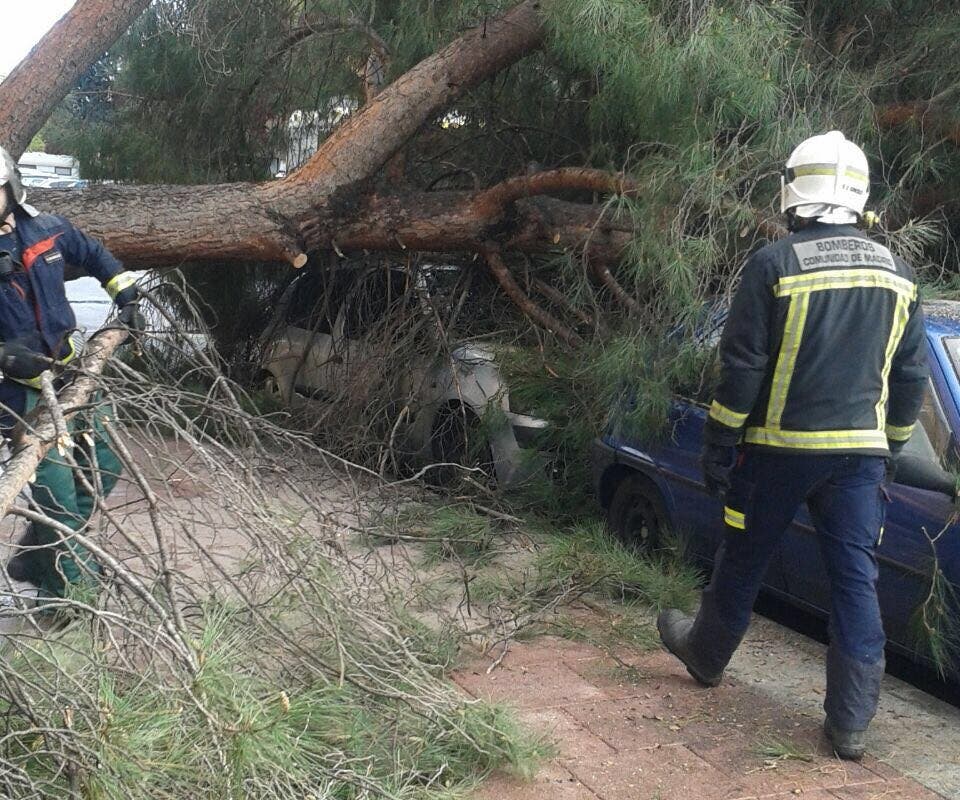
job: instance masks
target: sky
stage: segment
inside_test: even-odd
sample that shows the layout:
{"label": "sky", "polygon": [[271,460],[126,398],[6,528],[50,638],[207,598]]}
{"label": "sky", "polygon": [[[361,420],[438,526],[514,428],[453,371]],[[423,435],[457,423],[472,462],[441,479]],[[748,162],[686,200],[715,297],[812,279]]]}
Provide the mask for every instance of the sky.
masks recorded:
{"label": "sky", "polygon": [[56,21],[74,4],[74,0],[0,0],[0,75],[6,75],[13,69]]}

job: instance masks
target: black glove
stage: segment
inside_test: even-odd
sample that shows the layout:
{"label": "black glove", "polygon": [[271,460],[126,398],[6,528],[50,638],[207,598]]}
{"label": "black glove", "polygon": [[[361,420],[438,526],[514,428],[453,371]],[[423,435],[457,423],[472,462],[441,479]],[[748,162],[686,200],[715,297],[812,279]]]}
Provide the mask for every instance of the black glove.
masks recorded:
{"label": "black glove", "polygon": [[[146,327],[146,322],[137,302],[133,302],[122,306],[119,311],[118,316],[118,321],[130,330],[131,334],[139,334],[143,333]],[[125,343],[131,341],[129,336]]]}
{"label": "black glove", "polygon": [[52,365],[52,360],[18,343],[17,342],[0,344],[0,369],[7,376],[18,379],[32,379],[38,376]]}
{"label": "black glove", "polygon": [[730,474],[736,462],[736,450],[735,446],[716,444],[705,440],[701,455],[701,466],[705,485],[709,494],[722,498],[730,486]]}

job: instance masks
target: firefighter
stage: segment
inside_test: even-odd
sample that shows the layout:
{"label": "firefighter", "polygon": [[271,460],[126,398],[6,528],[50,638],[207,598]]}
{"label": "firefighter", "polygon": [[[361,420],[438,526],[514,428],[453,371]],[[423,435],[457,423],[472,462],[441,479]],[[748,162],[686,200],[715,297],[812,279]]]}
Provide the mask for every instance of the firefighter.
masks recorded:
{"label": "firefighter", "polygon": [[[0,434],[9,440],[17,421],[38,404],[41,372],[52,368],[60,374],[59,384],[66,379],[62,369],[76,357],[75,317],[65,295],[64,268],[67,263],[98,279],[119,308],[118,321],[134,331],[142,331],[145,323],[138,307],[139,293],[134,279],[100,242],[85,234],[61,217],[40,213],[26,203],[26,194],[15,162],[7,151],[0,147],[0,387]],[[66,585],[93,581],[101,569],[90,553],[78,543],[64,537],[53,527],[34,522],[20,542],[17,554],[6,564],[9,577],[36,585],[40,597],[63,597]],[[39,465],[31,489],[33,503],[51,519],[79,532],[88,523],[96,502],[58,452],[52,449]],[[101,485],[105,496],[117,482],[121,464],[107,443],[100,413],[88,413],[74,456],[92,486]]]}
{"label": "firefighter", "polygon": [[720,345],[721,379],[706,422],[701,465],[707,490],[724,499],[725,534],[716,554],[714,570],[695,619],[673,608],[660,614],[657,625],[662,641],[701,685],[718,686],[726,666],[747,630],[750,614],[770,558],[802,502],[806,501],[816,528],[831,591],[830,638],[826,661],[825,734],[840,758],[860,759],[865,751],[865,733],[877,707],[884,668],[884,637],[876,589],[878,566],[876,555],[884,518],[884,483],[892,460],[912,434],[928,376],[922,313],[913,269],[855,226],[862,219],[869,189],[868,163],[863,151],[837,130],[804,140],[791,154],[782,177],[781,203],[791,234],[753,254],[745,265]]}

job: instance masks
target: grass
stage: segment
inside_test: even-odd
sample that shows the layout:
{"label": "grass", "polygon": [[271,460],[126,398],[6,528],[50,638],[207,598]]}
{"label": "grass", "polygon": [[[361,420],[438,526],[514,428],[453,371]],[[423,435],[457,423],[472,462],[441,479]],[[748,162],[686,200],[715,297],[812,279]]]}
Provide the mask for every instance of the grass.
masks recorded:
{"label": "grass", "polygon": [[928,657],[942,678],[954,671],[960,666],[960,620],[957,615],[960,608],[960,596],[956,587],[946,578],[934,556],[931,572],[930,589],[925,599],[917,608],[913,616],[912,625],[919,650]]}
{"label": "grass", "polygon": [[659,646],[659,638],[655,628],[650,619],[641,616],[639,610],[631,609],[626,613],[611,615],[595,615],[589,620],[578,619],[570,615],[562,615],[556,620],[544,625],[544,631],[572,641],[590,644],[605,650],[625,646],[642,651],[653,651]]}
{"label": "grass", "polygon": [[[148,661],[135,674],[108,661],[83,624],[72,627],[67,635],[10,659],[4,668],[10,673],[29,674],[36,684],[28,718],[8,706],[0,757],[9,768],[43,789],[33,797],[78,796],[95,800],[130,798],[324,797],[339,800],[382,797],[424,800],[460,796],[495,768],[530,776],[548,749],[522,729],[509,709],[463,699],[440,683],[424,682],[422,666],[452,661],[451,638],[404,618],[383,614],[401,633],[412,657],[395,656],[395,696],[370,691],[354,680],[329,681],[299,669],[291,653],[269,652],[283,644],[265,643],[252,634],[246,614],[211,606],[206,609],[194,643],[201,667],[189,681],[171,674],[168,665]],[[314,640],[332,648],[329,637]]]}
{"label": "grass", "polygon": [[776,762],[792,760],[810,763],[814,760],[814,754],[800,749],[794,742],[777,740],[771,740],[757,744],[756,753],[767,761]]}
{"label": "grass", "polygon": [[491,519],[465,504],[455,504],[434,506],[422,504],[405,508],[390,525],[396,534],[423,541],[424,556],[426,564],[437,564],[447,560],[469,565],[476,565],[489,561],[495,554],[503,536]]}
{"label": "grass", "polygon": [[556,586],[577,584],[600,596],[610,600],[639,602],[653,609],[674,608],[689,610],[696,600],[700,580],[697,571],[668,552],[648,559],[625,547],[608,533],[602,521],[577,525],[565,535],[554,537],[538,556],[534,565],[541,592]]}

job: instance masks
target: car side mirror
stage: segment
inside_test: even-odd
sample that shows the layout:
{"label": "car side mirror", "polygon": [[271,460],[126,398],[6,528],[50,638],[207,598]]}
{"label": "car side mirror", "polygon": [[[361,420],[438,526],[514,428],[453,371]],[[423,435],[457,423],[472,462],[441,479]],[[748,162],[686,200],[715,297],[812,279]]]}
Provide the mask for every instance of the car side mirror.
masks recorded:
{"label": "car side mirror", "polygon": [[931,459],[905,454],[901,454],[897,459],[895,482],[899,484],[947,495],[952,498],[956,498],[957,490],[957,483],[954,476],[941,468],[936,462]]}

